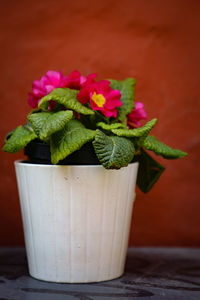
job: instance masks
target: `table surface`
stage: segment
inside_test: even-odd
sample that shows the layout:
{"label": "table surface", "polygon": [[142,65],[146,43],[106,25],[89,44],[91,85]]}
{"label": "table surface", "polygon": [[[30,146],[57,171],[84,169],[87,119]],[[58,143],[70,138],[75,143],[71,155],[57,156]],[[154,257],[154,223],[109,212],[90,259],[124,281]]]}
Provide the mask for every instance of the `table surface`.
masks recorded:
{"label": "table surface", "polygon": [[0,300],[64,300],[68,299],[91,300],[109,299],[118,300],[139,298],[141,300],[160,300],[164,299],[171,300],[200,300],[200,249],[178,248],[129,248],[128,253],[126,267],[124,275],[117,279],[101,283],[81,284],[64,284],[50,283],[34,279],[29,276],[27,266],[25,250],[22,248],[0,248]]}

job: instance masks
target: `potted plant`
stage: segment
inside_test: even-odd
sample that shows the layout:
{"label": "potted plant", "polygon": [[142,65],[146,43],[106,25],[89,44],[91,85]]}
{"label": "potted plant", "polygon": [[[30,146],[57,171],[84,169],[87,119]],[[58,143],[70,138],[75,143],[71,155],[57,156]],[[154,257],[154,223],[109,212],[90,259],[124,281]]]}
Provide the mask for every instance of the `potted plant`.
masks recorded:
{"label": "potted plant", "polygon": [[172,159],[184,157],[186,153],[165,145],[149,133],[157,122],[156,118],[141,126],[140,121],[148,116],[141,102],[134,102],[134,93],[135,81],[132,77],[122,81],[112,80],[95,81],[96,74],[91,74],[85,78],[76,70],[66,77],[60,72],[48,71],[45,76],[33,82],[32,91],[29,95],[28,102],[33,109],[28,116],[26,124],[18,127],[7,135],[3,150],[8,152],[13,153],[25,148],[25,153],[28,157],[28,161],[16,161],[15,163],[24,229],[29,271],[32,276],[39,279],[56,282],[87,282],[108,280],[121,276],[123,272],[128,242],[128,238],[136,180],[139,187],[145,193],[149,191],[164,171],[164,167],[154,160],[147,151],[151,151],[168,159]]}

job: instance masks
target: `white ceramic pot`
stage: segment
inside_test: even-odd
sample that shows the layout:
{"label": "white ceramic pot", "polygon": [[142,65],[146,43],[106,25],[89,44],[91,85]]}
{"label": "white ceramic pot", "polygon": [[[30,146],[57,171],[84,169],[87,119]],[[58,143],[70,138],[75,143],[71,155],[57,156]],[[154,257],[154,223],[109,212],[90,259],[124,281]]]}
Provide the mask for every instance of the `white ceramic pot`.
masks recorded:
{"label": "white ceramic pot", "polygon": [[100,166],[68,166],[33,164],[16,161],[15,163],[23,222],[28,262],[30,275],[38,279],[55,282],[78,283],[104,281],[119,277],[123,274],[127,248],[133,201],[135,196],[135,186],[137,174],[138,163],[134,163],[125,168],[118,170],[107,170]]}

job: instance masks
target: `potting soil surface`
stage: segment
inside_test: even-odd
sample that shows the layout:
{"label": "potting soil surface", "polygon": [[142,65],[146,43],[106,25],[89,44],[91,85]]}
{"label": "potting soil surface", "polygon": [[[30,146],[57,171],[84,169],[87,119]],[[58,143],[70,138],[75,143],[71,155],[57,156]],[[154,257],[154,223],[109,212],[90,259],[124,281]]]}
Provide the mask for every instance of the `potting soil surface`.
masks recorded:
{"label": "potting soil surface", "polygon": [[84,300],[105,300],[112,299],[121,300],[138,298],[141,300],[160,300],[164,299],[171,300],[200,300],[200,249],[178,248],[129,248],[125,272],[123,276],[117,279],[100,283],[80,284],[60,284],[41,281],[34,279],[29,276],[28,271],[25,250],[22,248],[0,248],[0,300],[71,300],[75,299]]}

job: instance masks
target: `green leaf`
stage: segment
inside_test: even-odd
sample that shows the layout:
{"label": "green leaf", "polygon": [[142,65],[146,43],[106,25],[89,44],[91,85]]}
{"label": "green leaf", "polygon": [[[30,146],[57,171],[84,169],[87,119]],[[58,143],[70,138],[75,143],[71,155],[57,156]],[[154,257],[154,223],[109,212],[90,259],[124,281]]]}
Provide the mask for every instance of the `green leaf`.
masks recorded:
{"label": "green leaf", "polygon": [[69,110],[65,111],[63,111],[52,113],[54,112],[41,112],[32,114],[28,116],[28,119],[31,123],[35,132],[37,133],[38,137],[42,140],[46,140],[49,136],[57,131],[61,130],[65,125],[65,124],[71,120],[73,116],[73,112]]}
{"label": "green leaf", "polygon": [[97,123],[100,122],[106,123],[110,120],[97,111],[96,110],[94,115],[87,116],[89,115],[84,115],[80,114],[80,120],[83,125],[87,128],[94,130],[98,129],[97,128]]}
{"label": "green leaf", "polygon": [[110,85],[112,89],[116,89],[120,91],[121,92],[121,96],[122,106],[118,108],[118,115],[116,120],[119,120],[123,122],[126,118],[127,114],[129,114],[132,110],[134,107],[134,93],[135,79],[133,78],[127,78],[127,79],[122,81],[112,80],[108,79],[111,83]]}
{"label": "green leaf", "polygon": [[34,131],[25,126],[18,126],[14,131],[14,132],[6,142],[3,148],[3,150],[7,152],[14,153],[19,151],[23,149],[30,141],[35,139],[37,136]]}
{"label": "green leaf", "polygon": [[148,136],[145,140],[143,146],[146,150],[154,151],[157,155],[160,155],[167,159],[173,159],[185,157],[188,154],[178,149],[174,149],[161,142],[156,138],[153,136]]}
{"label": "green leaf", "polygon": [[133,143],[129,140],[125,138],[121,137],[113,136],[108,136],[98,129],[93,144],[93,145],[97,156],[102,165],[107,169],[118,169],[122,167],[126,166],[132,161],[135,151],[135,149]]}
{"label": "green leaf", "polygon": [[29,114],[29,115],[41,112],[41,109],[37,108],[35,109],[33,109]]}
{"label": "green leaf", "polygon": [[57,132],[51,136],[50,143],[51,156],[51,160],[53,164],[57,164],[58,162],[66,157],[75,151],[79,150],[84,144],[94,139],[96,132],[92,130],[88,129],[85,128],[82,123],[77,120],[71,120],[65,125],[63,129]]}
{"label": "green leaf", "polygon": [[14,129],[12,130],[6,134],[5,140],[5,144],[8,140],[13,134],[16,129]]}
{"label": "green leaf", "polygon": [[41,99],[39,103],[38,107],[43,110],[46,111],[48,110],[49,101],[52,100],[53,100],[69,109],[76,111],[77,113],[81,113],[87,115],[93,115],[94,113],[94,111],[88,108],[79,102],[77,98],[77,95],[79,91],[67,88],[56,88],[49,94]]}
{"label": "green leaf", "polygon": [[118,136],[130,137],[146,137],[155,125],[157,121],[157,119],[152,119],[151,121],[147,122],[144,126],[134,129],[112,129],[112,132]]}
{"label": "green leaf", "polygon": [[122,128],[126,128],[126,127],[125,125],[121,123],[117,123],[107,124],[103,122],[99,122],[97,123],[97,127],[98,127],[102,129],[110,131],[113,129]]}
{"label": "green leaf", "polygon": [[160,164],[156,161],[149,155],[143,150],[141,148],[141,155],[137,155],[134,159],[139,162],[139,166],[137,180],[137,184],[141,191],[145,193],[149,192],[150,190],[158,180],[161,175],[164,171],[165,167]]}

